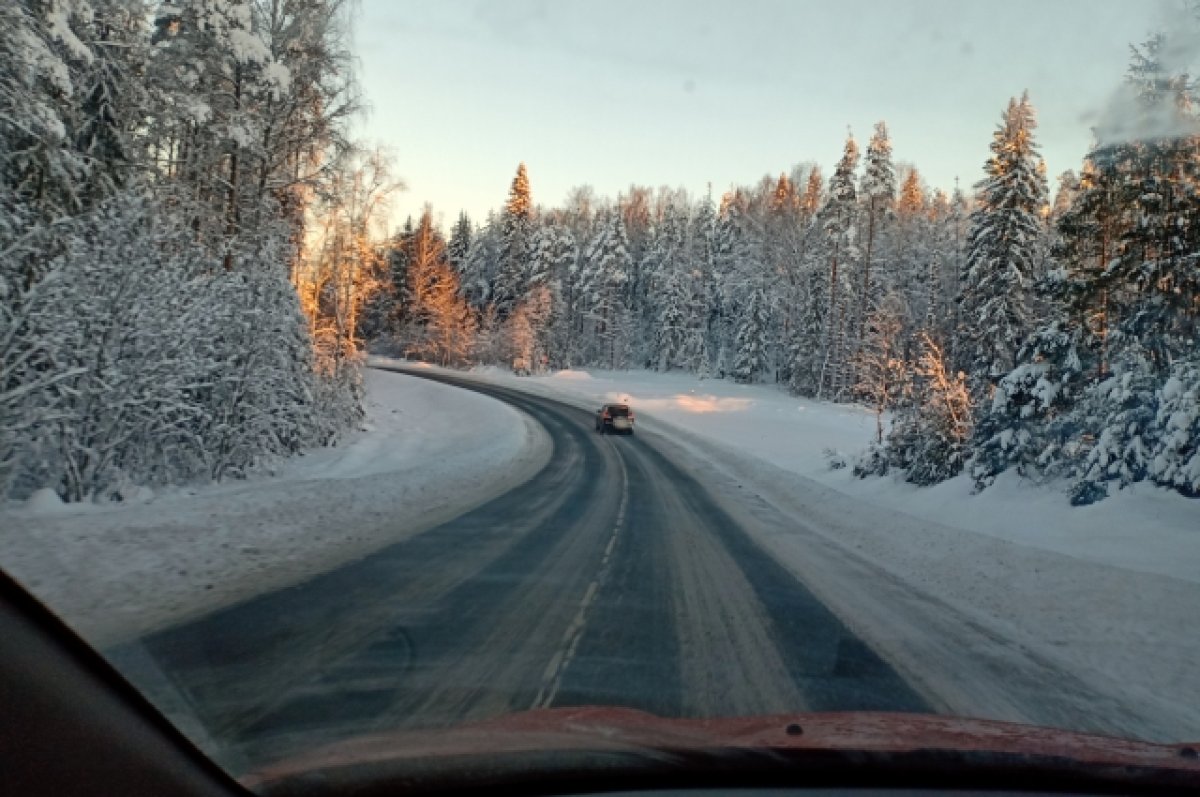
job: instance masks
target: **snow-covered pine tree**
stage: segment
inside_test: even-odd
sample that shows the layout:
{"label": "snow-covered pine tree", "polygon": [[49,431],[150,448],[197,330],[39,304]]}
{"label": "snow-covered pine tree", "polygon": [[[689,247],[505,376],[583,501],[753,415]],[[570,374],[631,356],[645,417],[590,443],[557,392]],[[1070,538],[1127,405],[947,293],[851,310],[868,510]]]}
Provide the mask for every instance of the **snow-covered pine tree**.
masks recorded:
{"label": "snow-covered pine tree", "polygon": [[995,382],[1012,368],[1024,338],[1032,330],[1031,293],[1043,242],[1043,213],[1047,205],[1047,188],[1035,139],[1036,117],[1027,93],[1019,100],[1012,98],[993,137],[992,154],[984,166],[985,177],[977,186],[977,205],[970,218],[965,269],[959,301],[963,358],[959,365],[969,374],[975,396],[986,398]]}

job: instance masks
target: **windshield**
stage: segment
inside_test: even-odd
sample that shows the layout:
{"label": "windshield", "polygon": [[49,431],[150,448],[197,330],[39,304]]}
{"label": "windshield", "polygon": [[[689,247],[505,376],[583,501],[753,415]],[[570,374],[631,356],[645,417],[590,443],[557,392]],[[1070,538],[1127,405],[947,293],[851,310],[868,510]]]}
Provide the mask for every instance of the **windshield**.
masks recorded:
{"label": "windshield", "polygon": [[[524,712],[571,707],[638,710],[666,720],[888,712],[998,720],[1168,744],[1200,740],[1200,110],[1200,5],[1190,2],[857,3],[698,3],[400,2],[392,0],[67,0],[0,3],[0,565],[60,615],[208,754],[237,776],[365,734],[460,729],[497,721],[471,743],[498,754],[520,737]],[[416,757],[433,756],[410,735],[395,742]],[[666,731],[645,719],[643,743]]]}

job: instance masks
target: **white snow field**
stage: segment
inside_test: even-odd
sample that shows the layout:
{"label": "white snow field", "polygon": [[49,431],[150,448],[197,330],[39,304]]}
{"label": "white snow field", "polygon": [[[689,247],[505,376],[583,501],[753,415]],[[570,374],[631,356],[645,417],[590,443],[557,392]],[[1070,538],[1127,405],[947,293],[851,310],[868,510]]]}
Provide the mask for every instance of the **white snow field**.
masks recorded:
{"label": "white snow field", "polygon": [[[1062,486],[1037,486],[1008,476],[976,496],[964,477],[932,488],[919,488],[890,477],[857,480],[848,469],[830,470],[822,451],[836,448],[852,460],[874,435],[874,418],[868,410],[794,398],[777,389],[674,374],[564,371],[541,377],[518,377],[499,369],[478,369],[473,378],[556,397],[593,409],[606,401],[630,401],[640,429],[680,446],[705,471],[737,489],[730,502],[763,501],[788,514],[791,528],[760,525],[758,538],[855,631],[867,638],[940,709],[954,713],[1089,729],[1161,740],[1200,739],[1200,633],[1200,502],[1146,484],[1122,491],[1090,507],[1071,507]],[[754,517],[739,516],[754,531]]]}
{"label": "white snow field", "polygon": [[361,428],[332,448],[316,450],[249,480],[144,494],[135,502],[105,505],[63,505],[52,492],[44,489],[26,502],[0,506],[0,566],[28,587],[94,645],[104,647],[263,592],[286,586],[429,528],[524,481],[544,465],[550,454],[550,440],[541,427],[507,405],[479,394],[389,372],[366,371],[367,416]]}

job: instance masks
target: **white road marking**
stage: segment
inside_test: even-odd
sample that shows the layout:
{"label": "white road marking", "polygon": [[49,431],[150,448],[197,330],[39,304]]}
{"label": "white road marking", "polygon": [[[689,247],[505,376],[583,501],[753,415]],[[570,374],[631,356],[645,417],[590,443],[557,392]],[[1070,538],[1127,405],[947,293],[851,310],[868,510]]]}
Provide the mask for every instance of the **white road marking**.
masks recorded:
{"label": "white road marking", "polygon": [[601,563],[600,570],[595,578],[590,581],[580,602],[577,613],[565,631],[561,647],[550,660],[543,674],[541,687],[532,704],[532,708],[549,708],[559,690],[565,672],[574,657],[587,623],[587,614],[602,584],[607,578],[610,559],[625,522],[628,499],[628,474],[623,459],[618,455],[622,478],[621,499],[616,518]]}

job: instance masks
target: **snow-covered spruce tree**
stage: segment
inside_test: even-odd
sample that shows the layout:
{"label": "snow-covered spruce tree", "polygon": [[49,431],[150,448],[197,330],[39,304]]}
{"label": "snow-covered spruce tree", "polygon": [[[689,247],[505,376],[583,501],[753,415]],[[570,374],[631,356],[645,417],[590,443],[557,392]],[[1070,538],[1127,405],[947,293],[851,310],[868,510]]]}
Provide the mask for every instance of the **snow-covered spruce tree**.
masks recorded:
{"label": "snow-covered spruce tree", "polygon": [[822,344],[825,338],[827,305],[825,274],[820,264],[809,264],[815,266],[804,270],[800,278],[797,294],[796,320],[792,328],[786,355],[788,359],[788,387],[793,394],[808,396],[816,396],[820,388],[821,373],[824,361]]}
{"label": "snow-covered spruce tree", "polygon": [[857,337],[862,338],[869,308],[876,304],[877,297],[883,294],[873,282],[872,270],[877,254],[877,243],[886,233],[886,227],[892,218],[896,199],[896,182],[895,171],[892,161],[892,146],[885,122],[881,121],[876,124],[867,148],[864,172],[860,185],[859,195],[863,204],[863,212],[865,225],[861,269],[862,274],[859,300],[855,309],[858,318]]}
{"label": "snow-covered spruce tree", "polygon": [[547,302],[543,323],[536,333],[540,350],[546,357],[551,367],[564,367],[571,362],[576,346],[572,313],[576,307],[573,280],[579,257],[578,246],[569,228],[561,223],[549,222],[540,227],[534,237],[530,282],[532,286],[531,294],[540,287],[546,288],[547,294],[537,300]]}
{"label": "snow-covered spruce tree", "polygon": [[[1193,356],[1200,333],[1200,265],[1196,254],[1200,249],[1200,162],[1195,154],[1200,147],[1200,123],[1193,108],[1194,99],[1189,76],[1168,71],[1166,64],[1175,45],[1159,35],[1136,50],[1127,81],[1138,117],[1128,121],[1139,134],[1130,142],[1127,135],[1099,147],[1093,157],[1107,181],[1116,185],[1119,201],[1132,221],[1124,229],[1115,257],[1097,280],[1096,288],[1107,292],[1108,309],[1113,321],[1111,348],[1133,345],[1143,350],[1156,374],[1164,377],[1175,360]],[[1123,131],[1100,131],[1099,136],[1118,136]]]}
{"label": "snow-covered spruce tree", "polygon": [[[909,314],[913,322],[932,332],[936,339],[949,341],[954,337],[956,328],[955,308],[961,259],[961,252],[957,242],[962,218],[953,198],[940,189],[934,191],[928,207],[928,231],[924,256],[926,260],[925,277],[917,294],[918,300]],[[947,345],[947,354],[953,362],[952,347]]]}
{"label": "snow-covered spruce tree", "polygon": [[1149,358],[1143,354],[1128,348],[1112,363],[1112,374],[1090,386],[1075,411],[1076,417],[1086,418],[1099,432],[1093,443],[1085,449],[1079,469],[1079,478],[1071,490],[1071,502],[1078,505],[1089,504],[1106,496],[1109,482],[1116,481],[1122,486],[1146,479],[1156,444],[1156,420],[1159,382]]}
{"label": "snow-covered spruce tree", "polygon": [[971,472],[978,490],[990,485],[998,474],[1012,466],[1025,478],[1047,478],[1074,474],[1084,449],[1083,439],[1091,425],[1078,409],[1089,387],[1108,372],[1109,301],[1107,289],[1099,284],[1129,223],[1115,188],[1122,180],[1115,174],[1104,174],[1089,156],[1071,205],[1058,218],[1054,256],[1060,267],[1039,285],[1048,317],[1041,328],[1027,340],[1018,355],[1018,364],[999,381],[991,401],[981,405]]}
{"label": "snow-covered spruce tree", "polygon": [[474,236],[464,261],[457,268],[459,275],[462,297],[478,312],[482,312],[486,307],[491,306],[502,241],[500,224],[493,214],[489,213],[487,222]]}
{"label": "snow-covered spruce tree", "polygon": [[866,399],[874,412],[876,421],[876,445],[882,445],[884,437],[883,416],[903,397],[908,381],[908,365],[899,349],[906,310],[902,299],[898,294],[888,293],[868,315],[862,348],[856,362],[858,379],[855,392]]}
{"label": "snow-covered spruce tree", "polygon": [[657,358],[655,364],[656,370],[665,371],[683,367],[686,356],[686,348],[691,337],[691,320],[690,305],[692,296],[684,276],[675,269],[662,277],[663,281],[658,298],[659,313],[654,332],[654,348]]}
{"label": "snow-covered spruce tree", "polygon": [[689,223],[685,256],[690,275],[691,295],[688,310],[688,337],[685,343],[684,368],[705,378],[712,374],[712,353],[716,346],[715,337],[717,327],[716,286],[716,212],[709,194],[698,203]]}
{"label": "snow-covered spruce tree", "polygon": [[820,351],[821,363],[817,386],[817,397],[842,398],[848,388],[850,345],[850,317],[854,300],[852,274],[860,256],[858,245],[858,208],[855,175],[859,160],[859,149],[852,136],[847,139],[842,156],[830,181],[827,199],[819,214],[827,270],[824,279],[824,326]]}
{"label": "snow-covered spruce tree", "polygon": [[528,288],[528,274],[533,232],[533,208],[529,181],[525,163],[520,163],[512,182],[508,199],[500,219],[500,233],[496,267],[496,274],[492,298],[502,319],[506,317],[524,297]]}
{"label": "snow-covered spruce tree", "polygon": [[474,228],[466,212],[462,211],[457,218],[451,232],[447,247],[447,255],[452,267],[461,274],[468,255],[470,251],[474,232]]}
{"label": "snow-covered spruce tree", "polygon": [[743,201],[736,191],[723,197],[714,227],[714,306],[713,331],[716,374],[723,377],[729,373],[732,366],[732,349],[739,309],[738,305],[740,276],[744,271],[742,264],[749,247],[745,227]]}
{"label": "snow-covered spruce tree", "polygon": [[[644,351],[642,360],[650,367],[665,370],[676,366],[682,346],[683,316],[687,302],[684,298],[681,271],[685,268],[687,227],[687,210],[668,200],[658,220],[651,228],[639,268],[640,281],[635,299],[639,302],[641,339],[650,346]],[[669,316],[675,317],[664,328],[664,318]],[[678,332],[676,341],[666,341]],[[669,349],[664,351],[664,342]]]}
{"label": "snow-covered spruce tree", "polygon": [[953,477],[961,472],[968,456],[971,433],[971,400],[964,373],[951,374],[941,347],[925,333],[921,338],[922,350],[914,371],[913,399],[902,410],[898,411],[886,443],[886,455],[888,466],[905,470],[905,480],[920,485],[935,484]]}
{"label": "snow-covered spruce tree", "polygon": [[781,173],[762,221],[763,229],[760,258],[767,272],[773,276],[768,295],[775,323],[770,348],[772,367],[777,382],[791,386],[795,347],[801,345],[797,331],[806,301],[805,278],[807,269],[812,266],[807,252],[811,244],[811,214],[806,211],[796,187],[809,176],[810,169],[798,166],[791,177]]}
{"label": "snow-covered spruce tree", "polygon": [[767,300],[764,288],[760,286],[751,291],[748,302],[739,323],[735,340],[735,353],[732,370],[732,376],[737,382],[748,383],[759,381],[766,371],[768,366],[766,346],[766,338],[769,322]]}
{"label": "snow-covered spruce tree", "polygon": [[545,284],[531,288],[525,300],[516,305],[503,326],[503,336],[507,350],[506,364],[518,375],[528,375],[542,372],[548,360],[545,348],[545,335],[552,309],[552,292]]}
{"label": "snow-covered spruce tree", "polygon": [[1024,477],[1038,479],[1070,474],[1070,461],[1079,455],[1082,431],[1077,406],[1095,373],[1095,341],[1082,326],[1061,319],[1051,322],[1030,337],[1018,355],[1019,364],[999,381],[989,404],[979,408],[979,418],[975,432],[974,453],[970,472],[978,490],[989,486],[998,474],[1011,467]]}
{"label": "snow-covered spruce tree", "polygon": [[622,214],[611,209],[599,223],[597,231],[584,253],[579,283],[580,305],[586,324],[584,337],[590,341],[585,356],[585,362],[612,368],[622,367],[626,362],[630,342],[631,320],[625,297],[631,262]]}
{"label": "snow-covered spruce tree", "polygon": [[1200,173],[1195,162],[1199,126],[1190,109],[1189,81],[1164,69],[1165,38],[1156,37],[1136,51],[1127,84],[1129,110],[1117,131],[1098,129],[1099,145],[1089,155],[1070,207],[1060,215],[1055,253],[1062,271],[1050,281],[1055,317],[1036,339],[1065,341],[1048,352],[1030,348],[1002,385],[1030,384],[1026,390],[1004,389],[981,424],[975,475],[982,486],[1012,462],[1027,472],[1077,477],[1071,500],[1084,504],[1106,496],[1110,480],[1125,484],[1169,471],[1155,468],[1161,451],[1188,449],[1177,432],[1188,424],[1158,410],[1173,373],[1195,357],[1200,276],[1194,253],[1200,246]]}
{"label": "snow-covered spruce tree", "polygon": [[1042,215],[1047,205],[1047,188],[1034,135],[1037,120],[1027,94],[1010,102],[993,137],[992,154],[984,166],[985,177],[977,186],[976,207],[971,214],[965,266],[959,303],[963,359],[957,365],[968,373],[975,397],[986,398],[995,382],[1013,367],[1020,346],[1033,325],[1030,313],[1032,287],[1044,237]]}

